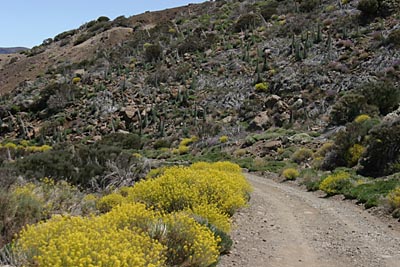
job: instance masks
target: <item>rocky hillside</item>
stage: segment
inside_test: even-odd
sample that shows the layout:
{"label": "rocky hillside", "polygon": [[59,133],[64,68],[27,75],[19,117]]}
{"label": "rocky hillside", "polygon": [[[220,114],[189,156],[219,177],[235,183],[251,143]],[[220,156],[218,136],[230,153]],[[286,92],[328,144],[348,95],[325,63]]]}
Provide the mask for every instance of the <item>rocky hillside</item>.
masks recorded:
{"label": "rocky hillside", "polygon": [[[289,148],[288,156],[302,143],[314,151],[359,115],[364,114],[379,121],[370,126],[367,132],[386,116],[385,122],[394,124],[398,115],[400,63],[400,50],[399,3],[393,0],[350,0],[215,1],[129,17],[119,17],[112,21],[105,17],[100,17],[75,29],[62,33],[17,57],[4,58],[0,66],[0,139],[10,141],[27,140],[36,144],[91,144],[112,133],[135,133],[144,138],[143,148],[175,147],[183,137],[196,136],[203,147],[218,143],[218,137],[226,136],[231,144],[229,154],[244,148],[254,158],[283,161],[282,152]],[[348,151],[356,144],[362,146],[358,151],[364,152],[368,139],[353,138],[345,147],[337,148],[330,159],[319,156],[327,170],[339,166],[355,166],[361,157],[349,160]],[[398,169],[398,148],[374,176],[391,173]]]}

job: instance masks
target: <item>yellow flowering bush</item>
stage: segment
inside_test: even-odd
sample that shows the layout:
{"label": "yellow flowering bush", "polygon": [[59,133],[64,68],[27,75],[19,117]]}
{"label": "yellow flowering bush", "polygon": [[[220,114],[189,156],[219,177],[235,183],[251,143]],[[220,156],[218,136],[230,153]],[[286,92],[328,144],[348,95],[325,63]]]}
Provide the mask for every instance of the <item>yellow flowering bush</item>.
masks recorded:
{"label": "yellow flowering bush", "polygon": [[362,155],[365,151],[365,147],[359,144],[356,144],[354,145],[348,149],[348,152],[346,156],[347,161],[349,165],[349,166],[353,166],[357,164]]}
{"label": "yellow flowering bush", "polygon": [[1,145],[0,143],[0,148],[5,148],[11,150],[25,151],[34,153],[35,152],[44,152],[49,150],[53,148],[52,147],[48,145],[44,145],[40,146],[30,145],[29,141],[25,140],[21,140],[18,145],[14,143],[10,142],[9,142],[4,145]]}
{"label": "yellow flowering bush", "polygon": [[257,83],[255,86],[255,90],[258,92],[267,92],[269,89],[269,84],[265,82],[261,82],[263,83]]}
{"label": "yellow flowering bush", "polygon": [[72,83],[75,84],[79,84],[77,83],[81,82],[81,78],[79,77],[75,77],[72,79]]}
{"label": "yellow flowering bush", "polygon": [[219,255],[219,246],[220,238],[212,233],[207,227],[200,224],[193,218],[183,212],[164,215],[158,212],[146,208],[145,204],[131,203],[118,206],[108,213],[97,217],[88,217],[56,216],[46,222],[28,226],[20,233],[20,237],[14,246],[14,250],[26,259],[25,266],[97,266],[165,266],[166,262],[171,266],[187,266],[197,267],[202,266],[206,267],[216,262]]}
{"label": "yellow flowering bush", "polygon": [[26,227],[26,229],[21,232],[20,237],[14,248],[18,253],[25,255],[27,260],[23,265],[28,266],[52,267],[65,266],[90,266],[94,267],[109,266],[142,266],[151,267],[165,266],[165,247],[137,229],[120,229],[106,223],[93,217],[86,218],[80,217],[73,217],[55,216],[49,221]]}
{"label": "yellow flowering bush", "polygon": [[223,137],[222,135],[219,139],[219,142],[222,143],[227,143],[229,139],[229,137],[225,135]]}
{"label": "yellow flowering bush", "polygon": [[211,224],[217,228],[218,229],[226,233],[229,233],[231,229],[231,221],[230,217],[226,214],[222,213],[220,209],[219,210],[216,206],[203,204],[194,207],[188,210],[188,212],[192,214],[196,217],[196,216],[200,216],[200,220],[203,219],[207,223]]}
{"label": "yellow flowering bush", "polygon": [[172,150],[173,154],[181,155],[183,154],[187,154],[189,151],[189,147],[185,145],[180,145],[178,148],[174,149],[173,148],[173,152]]}
{"label": "yellow flowering bush", "polygon": [[207,170],[209,169],[216,170],[224,172],[229,172],[240,173],[241,175],[241,168],[239,165],[226,161],[222,161],[220,162],[212,163],[202,162],[198,162],[191,165],[191,169],[197,170],[195,169],[202,170]]}
{"label": "yellow flowering bush", "polygon": [[29,146],[25,147],[25,150],[29,152],[44,152],[52,149],[52,147],[48,145],[43,145],[41,146]]}
{"label": "yellow flowering bush", "polygon": [[346,172],[343,171],[330,175],[326,178],[320,183],[319,189],[325,192],[329,195],[333,195],[336,194],[341,193],[341,190],[345,188],[351,184],[350,179],[350,174]]}
{"label": "yellow flowering bush", "polygon": [[191,145],[193,143],[198,141],[198,137],[194,136],[189,137],[191,138],[186,138],[182,139],[178,147],[172,150],[172,153],[175,154],[179,155],[186,154],[189,152],[189,145]]}
{"label": "yellow flowering bush", "polygon": [[362,115],[357,116],[354,121],[357,123],[361,124],[362,123],[366,121],[371,119],[371,117],[370,116],[365,114],[360,114]]}
{"label": "yellow flowering bush", "polygon": [[13,143],[9,142],[10,143],[6,143],[4,146],[4,148],[16,150],[14,149],[17,149],[17,145]]}
{"label": "yellow flowering bush", "polygon": [[164,174],[156,179],[138,182],[132,189],[128,197],[133,202],[143,202],[150,206],[154,206],[163,211],[170,212],[177,211],[202,204],[212,204],[217,206],[221,211],[232,215],[237,209],[246,205],[247,200],[247,196],[250,191],[250,186],[247,182],[242,174],[235,170],[241,170],[239,166],[229,163],[216,163],[212,164],[204,163],[198,163],[188,167],[172,167],[165,170]]}
{"label": "yellow flowering bush", "polygon": [[389,193],[387,197],[388,197],[389,202],[393,209],[395,209],[400,208],[400,187],[397,187]]}
{"label": "yellow flowering bush", "polygon": [[166,167],[162,167],[158,168],[150,170],[146,176],[146,179],[150,179],[155,178],[163,174],[166,169]]}
{"label": "yellow flowering bush", "polygon": [[295,180],[300,174],[296,169],[292,168],[288,168],[288,169],[283,170],[282,175],[288,180]]}
{"label": "yellow flowering bush", "polygon": [[167,247],[167,260],[171,266],[175,266],[184,262],[188,266],[208,266],[216,261],[219,254],[218,246],[219,238],[214,236],[208,228],[199,224],[186,213],[175,213],[163,215],[162,213],[146,208],[145,204],[133,203],[127,203],[116,207],[110,212],[100,217],[99,220],[111,227],[119,229],[139,229],[147,233],[152,238],[157,240]]}
{"label": "yellow flowering bush", "polygon": [[165,229],[164,234],[161,238],[160,242],[167,245],[168,249],[167,256],[167,261],[168,265],[173,266],[204,267],[207,267],[216,262],[219,255],[219,250],[218,243],[220,242],[220,238],[215,236],[206,226],[201,225],[185,213],[171,213],[162,218],[165,225]]}
{"label": "yellow flowering bush", "polygon": [[125,203],[116,207],[109,212],[101,216],[99,220],[103,221],[103,223],[116,228],[120,229],[129,228],[137,228],[143,231],[149,231],[161,216],[161,213],[152,210],[147,208],[144,204],[136,203]]}
{"label": "yellow flowering bush", "polygon": [[198,141],[198,137],[194,136],[189,137],[191,138],[186,138],[182,139],[182,140],[179,145],[180,146],[187,146],[197,141]]}
{"label": "yellow flowering bush", "polygon": [[[226,234],[230,231],[230,217],[236,209],[245,206],[251,188],[242,174],[240,166],[227,162],[217,163],[196,163],[189,167],[174,167],[158,169],[148,179],[137,183],[132,187],[121,188],[118,193],[114,193],[99,199],[92,195],[84,201],[95,202],[99,210],[106,213],[96,216],[83,217],[63,216],[56,215],[47,221],[25,227],[15,242],[13,251],[19,255],[21,265],[29,267],[66,266],[138,266],[155,267],[164,266],[208,267],[216,263],[221,252],[227,250],[232,242]],[[42,183],[52,186],[58,185],[49,179],[44,179]],[[29,186],[24,189],[20,189],[21,193],[29,191]]]}
{"label": "yellow flowering bush", "polygon": [[101,212],[107,212],[111,210],[112,208],[113,207],[119,205],[123,203],[125,199],[121,194],[114,193],[105,196],[99,199],[96,204],[97,209]]}

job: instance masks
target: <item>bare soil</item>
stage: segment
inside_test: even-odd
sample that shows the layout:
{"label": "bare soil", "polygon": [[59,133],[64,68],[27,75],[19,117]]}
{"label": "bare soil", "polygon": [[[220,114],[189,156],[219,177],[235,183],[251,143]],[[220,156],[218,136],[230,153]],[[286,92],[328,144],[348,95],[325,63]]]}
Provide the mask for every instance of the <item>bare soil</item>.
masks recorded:
{"label": "bare soil", "polygon": [[399,223],[394,221],[390,224],[382,221],[361,208],[349,202],[326,198],[320,195],[303,191],[299,188],[276,182],[270,179],[250,174],[245,174],[254,187],[249,207],[237,213],[234,218],[236,228],[232,233],[232,237],[235,242],[231,253],[222,257],[219,267],[231,267],[236,266],[247,267],[295,267],[299,266],[316,267],[400,267],[400,230]]}

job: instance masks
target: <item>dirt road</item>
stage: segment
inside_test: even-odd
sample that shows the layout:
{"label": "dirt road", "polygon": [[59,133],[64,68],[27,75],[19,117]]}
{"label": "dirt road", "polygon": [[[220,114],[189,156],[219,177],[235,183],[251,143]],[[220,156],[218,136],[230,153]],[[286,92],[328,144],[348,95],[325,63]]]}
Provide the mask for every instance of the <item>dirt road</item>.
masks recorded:
{"label": "dirt road", "polygon": [[235,243],[230,254],[222,257],[219,267],[231,267],[235,266],[246,267],[376,267],[400,267],[400,233],[397,225],[393,226],[383,223],[377,218],[351,203],[343,201],[321,198],[316,195],[285,184],[277,183],[269,179],[248,174],[247,176],[254,188],[249,208],[243,210],[235,216],[236,229],[231,233]]}

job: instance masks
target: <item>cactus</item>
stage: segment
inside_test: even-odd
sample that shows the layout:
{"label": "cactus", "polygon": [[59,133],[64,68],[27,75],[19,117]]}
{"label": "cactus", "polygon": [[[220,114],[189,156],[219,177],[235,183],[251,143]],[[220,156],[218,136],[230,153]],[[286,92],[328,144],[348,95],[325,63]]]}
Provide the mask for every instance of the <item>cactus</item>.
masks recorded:
{"label": "cactus", "polygon": [[139,133],[140,137],[142,135],[143,125],[142,117],[140,112],[138,109],[137,114],[139,121]]}
{"label": "cactus", "polygon": [[320,43],[322,40],[322,33],[321,26],[319,23],[317,26],[317,30],[316,37],[314,41],[316,43]]}
{"label": "cactus", "polygon": [[295,44],[295,60],[297,61],[301,61],[303,59],[301,53],[301,47],[299,43],[297,41]]}
{"label": "cactus", "polygon": [[291,48],[290,54],[294,54],[295,52],[296,43],[295,36],[296,35],[292,34],[292,41],[290,49]]}
{"label": "cactus", "polygon": [[160,121],[158,130],[159,132],[159,136],[161,137],[165,137],[165,125],[164,120],[160,115]]}
{"label": "cactus", "polygon": [[255,72],[257,76],[255,82],[255,84],[261,83],[262,82],[261,73],[260,71],[258,59],[257,58],[256,64],[256,68]]}
{"label": "cactus", "polygon": [[262,71],[264,72],[268,70],[269,70],[269,65],[268,64],[267,57],[265,54],[263,60],[264,58],[264,61]]}

